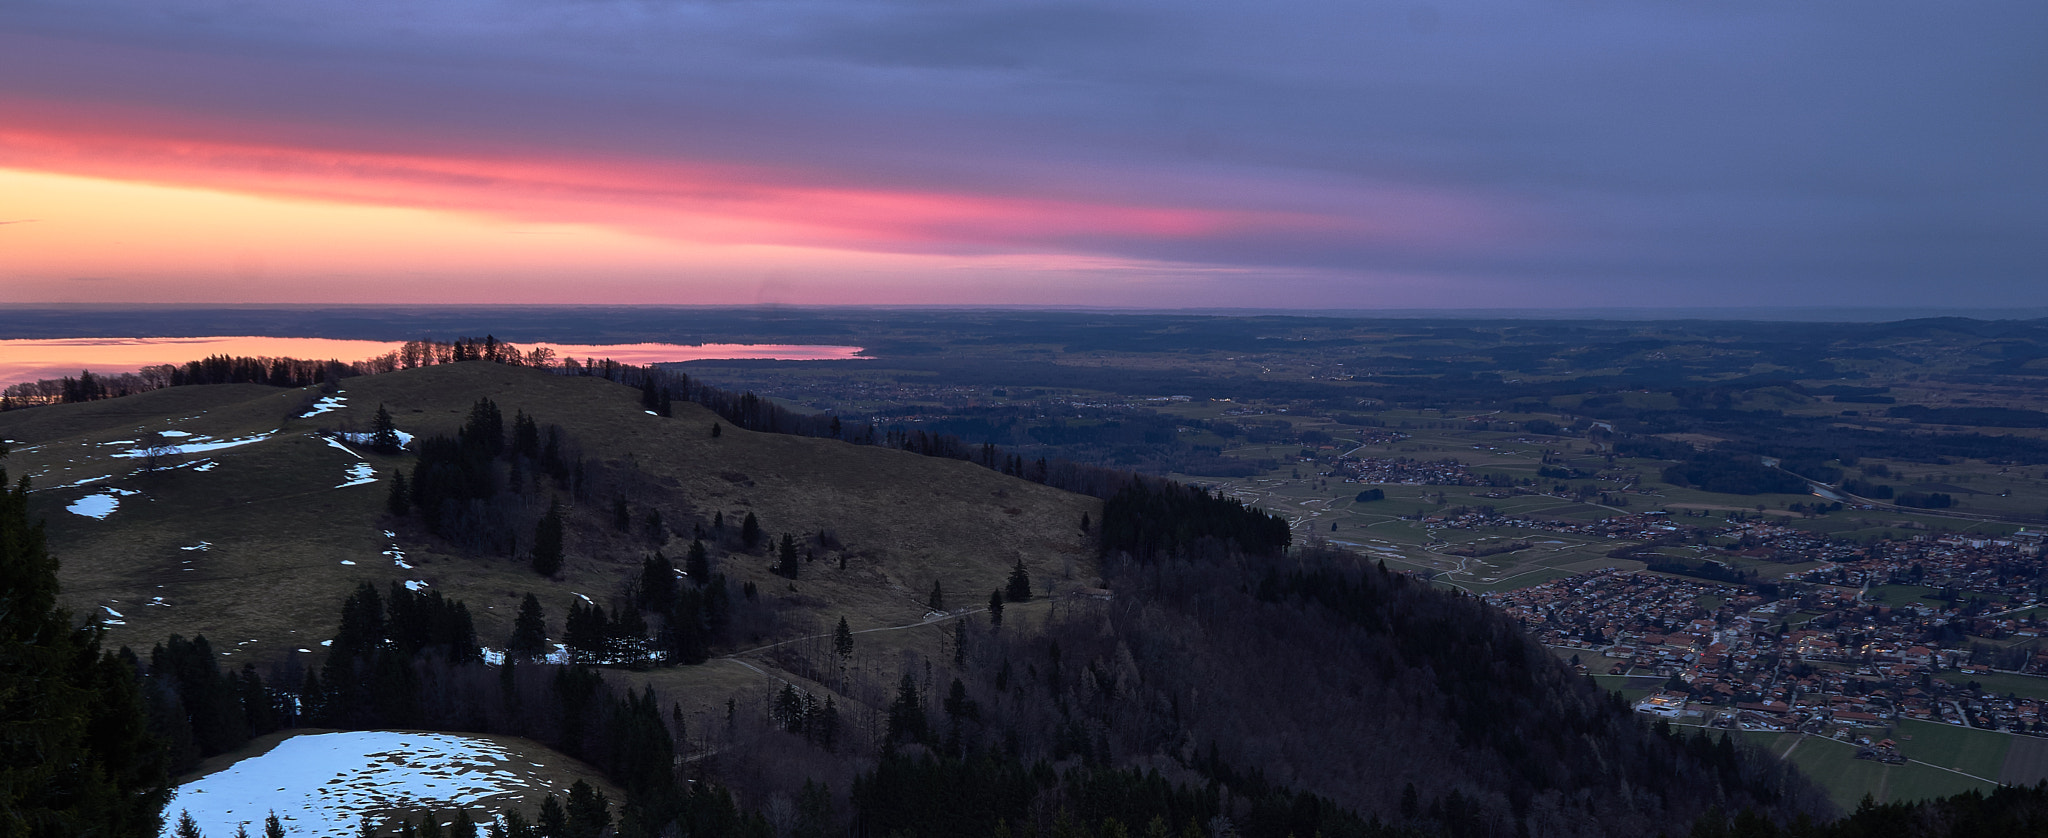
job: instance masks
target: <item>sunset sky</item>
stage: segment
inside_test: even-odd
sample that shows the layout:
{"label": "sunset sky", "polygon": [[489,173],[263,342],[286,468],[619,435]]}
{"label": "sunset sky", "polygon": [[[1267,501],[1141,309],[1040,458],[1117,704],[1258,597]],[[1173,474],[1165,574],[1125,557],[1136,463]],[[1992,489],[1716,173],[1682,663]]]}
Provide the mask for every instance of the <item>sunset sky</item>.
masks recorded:
{"label": "sunset sky", "polygon": [[0,302],[391,302],[1060,305],[1173,307],[2002,306],[2048,306],[2048,3],[1842,2],[1166,2],[419,0],[291,3],[184,0],[9,0],[0,22]]}

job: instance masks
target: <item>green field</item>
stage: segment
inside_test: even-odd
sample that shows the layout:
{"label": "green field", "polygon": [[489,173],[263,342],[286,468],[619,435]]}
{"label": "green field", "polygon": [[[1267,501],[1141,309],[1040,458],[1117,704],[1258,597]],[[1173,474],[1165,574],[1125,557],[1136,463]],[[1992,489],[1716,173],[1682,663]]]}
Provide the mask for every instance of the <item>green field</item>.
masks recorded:
{"label": "green field", "polygon": [[1911,759],[1994,780],[1999,777],[2013,737],[2009,734],[1916,720],[1902,720],[1893,727],[1893,736],[1901,750]]}
{"label": "green field", "polygon": [[1999,672],[1969,673],[1950,670],[1935,676],[1942,680],[1957,685],[1965,685],[1976,681],[1984,691],[2002,695],[2009,694],[2039,699],[2048,699],[2048,678]]}
{"label": "green field", "polygon": [[1869,601],[1881,602],[1892,605],[1901,605],[1920,603],[1937,606],[1944,606],[1948,604],[1945,600],[1936,599],[1939,589],[1925,586],[1911,585],[1882,585],[1870,588],[1868,596]]}
{"label": "green field", "polygon": [[[1744,732],[1743,736],[1751,742],[1790,759],[1803,773],[1823,786],[1836,806],[1846,812],[1853,810],[1866,795],[1880,802],[1903,801],[1950,795],[1974,789],[1988,790],[1995,785],[1927,764],[1886,765],[1876,761],[1855,759],[1857,746],[1823,737],[1787,732]],[[1921,757],[1911,742],[1901,742],[1902,749],[1911,760]]]}

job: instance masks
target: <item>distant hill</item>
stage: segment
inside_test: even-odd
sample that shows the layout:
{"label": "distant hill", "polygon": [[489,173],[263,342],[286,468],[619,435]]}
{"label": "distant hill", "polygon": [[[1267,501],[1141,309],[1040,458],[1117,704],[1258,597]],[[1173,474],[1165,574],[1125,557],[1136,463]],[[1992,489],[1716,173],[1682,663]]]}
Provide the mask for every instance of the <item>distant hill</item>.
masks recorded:
{"label": "distant hill", "polygon": [[[770,539],[792,533],[815,557],[793,582],[771,574],[769,552],[712,548],[714,566],[735,581],[775,592],[794,629],[847,617],[857,629],[913,622],[922,616],[933,582],[964,597],[986,597],[1021,559],[1036,577],[1068,586],[1095,584],[1085,567],[1092,551],[1076,524],[1100,502],[966,464],[873,447],[740,430],[695,405],[677,404],[672,418],[647,415],[634,391],[600,379],[557,376],[530,369],[475,362],[348,379],[323,413],[297,415],[323,398],[319,392],[240,385],[181,387],[91,403],[52,406],[0,415],[0,439],[12,440],[14,472],[33,476],[33,510],[45,518],[63,563],[64,596],[77,613],[109,608],[120,613],[110,640],[146,646],[171,633],[204,635],[240,654],[266,658],[283,648],[315,648],[335,630],[335,605],[360,581],[412,580],[472,604],[485,645],[500,645],[523,593],[538,593],[556,621],[578,594],[605,605],[622,595],[646,556],[659,549],[680,564],[696,530],[722,514],[734,534],[750,512]],[[492,398],[508,421],[519,411],[561,427],[587,470],[579,493],[546,487],[530,492],[523,540],[552,497],[568,507],[566,566],[556,580],[539,577],[520,557],[463,550],[385,512],[391,478],[414,458],[377,455],[364,444],[330,442],[324,434],[367,430],[380,404],[413,439],[454,434],[478,398]],[[132,452],[202,438],[210,442],[255,440],[233,447],[163,455],[156,472]],[[119,506],[102,520],[65,511],[80,498],[113,492]],[[368,463],[378,481],[343,487],[357,463]],[[611,526],[621,499],[634,522],[626,533]],[[658,512],[665,532],[659,540],[647,532],[648,515]]]}

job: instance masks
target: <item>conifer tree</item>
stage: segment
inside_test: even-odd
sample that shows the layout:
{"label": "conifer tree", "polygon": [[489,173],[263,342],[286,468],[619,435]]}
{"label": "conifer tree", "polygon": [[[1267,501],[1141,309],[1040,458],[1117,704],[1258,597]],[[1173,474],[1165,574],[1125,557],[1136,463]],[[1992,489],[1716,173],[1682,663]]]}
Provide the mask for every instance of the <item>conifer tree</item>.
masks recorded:
{"label": "conifer tree", "polygon": [[705,585],[709,582],[711,574],[707,551],[701,539],[693,539],[686,558],[685,571],[693,584],[700,587]]}
{"label": "conifer tree", "polygon": [[940,582],[935,580],[927,602],[928,610],[936,612],[943,612],[945,608],[944,598]]}
{"label": "conifer tree", "polygon": [[696,590],[682,592],[676,599],[674,609],[667,615],[659,645],[667,652],[666,662],[670,664],[694,665],[704,663],[708,658],[707,619],[704,606],[706,597]]}
{"label": "conifer tree", "polygon": [[165,743],[149,732],[149,715],[131,658],[100,651],[98,629],[73,629],[69,613],[57,607],[57,561],[48,553],[41,522],[31,523],[27,513],[28,478],[9,488],[5,469],[0,467],[0,723],[0,835],[154,835],[162,830],[162,811],[170,796]]}
{"label": "conifer tree", "polygon": [[1004,603],[1003,595],[1001,590],[992,590],[988,602],[988,610],[992,626],[999,628],[1002,624]]}
{"label": "conifer tree", "polygon": [[854,638],[847,620],[842,615],[834,632],[834,652],[843,660],[850,660],[854,650]]}
{"label": "conifer tree", "polygon": [[609,802],[604,794],[582,780],[578,780],[571,788],[566,809],[566,823],[562,838],[599,838],[611,825]]}
{"label": "conifer tree", "polygon": [[512,453],[520,457],[537,458],[541,455],[541,439],[536,420],[522,411],[518,411],[515,416],[513,428]]}
{"label": "conifer tree", "polygon": [[394,474],[387,499],[387,510],[391,515],[401,517],[406,516],[410,511],[412,494],[409,479],[403,470],[399,470]]}
{"label": "conifer tree", "polygon": [[563,561],[563,522],[559,499],[551,503],[550,509],[536,525],[531,557],[532,568],[541,575],[551,577],[560,571]]}
{"label": "conifer tree", "polygon": [[385,406],[380,403],[372,423],[372,430],[369,440],[369,447],[377,453],[390,455],[399,453],[401,444],[393,419]]}
{"label": "conifer tree", "polygon": [[264,828],[264,838],[285,838],[286,833],[285,829],[276,813],[272,809],[266,818]]}
{"label": "conifer tree", "polygon": [[757,517],[753,512],[749,511],[744,518],[741,529],[741,540],[744,549],[751,551],[756,547],[760,540],[762,533]]}
{"label": "conifer tree", "polygon": [[887,737],[890,742],[908,741],[921,743],[929,739],[929,725],[916,681],[908,671],[902,677],[897,695],[890,705],[887,721]]}
{"label": "conifer tree", "polygon": [[[792,535],[785,533],[781,540],[778,562],[775,568],[776,573],[790,579],[796,579],[799,572],[799,564],[797,554]],[[748,520],[752,520],[751,514]]]}
{"label": "conifer tree", "polygon": [[460,433],[461,442],[466,446],[476,448],[488,456],[495,457],[505,449],[503,418],[498,406],[488,398],[479,398]]}
{"label": "conifer tree", "polygon": [[542,606],[537,597],[530,592],[525,595],[515,622],[514,629],[507,643],[507,655],[528,659],[538,657],[546,651],[546,639],[545,620]]}
{"label": "conifer tree", "polygon": [[640,601],[637,605],[643,609],[664,614],[671,609],[676,591],[676,578],[675,568],[659,550],[643,561],[639,587]]}
{"label": "conifer tree", "polygon": [[561,803],[555,795],[549,794],[543,802],[538,815],[536,826],[540,834],[554,838],[567,838],[567,817]]}
{"label": "conifer tree", "polygon": [[1031,597],[1031,579],[1021,557],[1019,558],[1012,570],[1003,593],[1006,600],[1013,602],[1022,602],[1029,601]]}

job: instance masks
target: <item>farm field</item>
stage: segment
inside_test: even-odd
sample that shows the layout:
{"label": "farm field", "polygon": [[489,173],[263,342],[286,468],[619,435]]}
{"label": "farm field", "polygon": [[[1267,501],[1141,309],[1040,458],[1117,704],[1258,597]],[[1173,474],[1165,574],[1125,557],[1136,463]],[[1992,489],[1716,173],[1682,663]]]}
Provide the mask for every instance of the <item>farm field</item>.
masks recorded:
{"label": "farm field", "polygon": [[[1866,795],[1880,802],[1893,802],[1949,795],[1971,790],[1989,791],[1996,783],[1965,776],[1937,765],[1914,762],[1903,765],[1888,765],[1872,760],[1855,759],[1857,746],[1827,738],[1792,732],[1743,732],[1745,738],[1793,762],[1803,773],[1825,786],[1834,805],[1844,811],[1852,811]],[[1910,759],[1918,759],[1909,743],[1900,743]]]}

